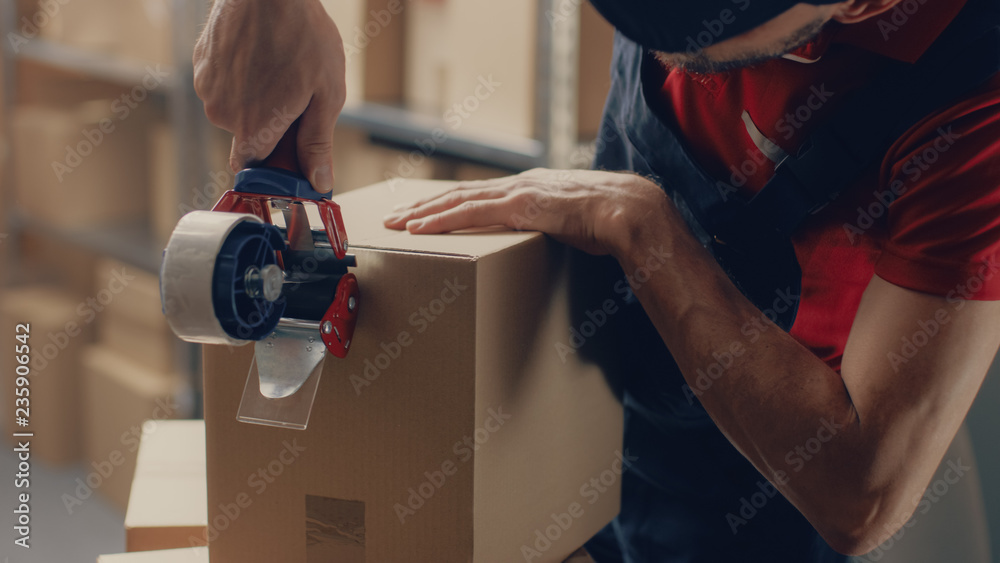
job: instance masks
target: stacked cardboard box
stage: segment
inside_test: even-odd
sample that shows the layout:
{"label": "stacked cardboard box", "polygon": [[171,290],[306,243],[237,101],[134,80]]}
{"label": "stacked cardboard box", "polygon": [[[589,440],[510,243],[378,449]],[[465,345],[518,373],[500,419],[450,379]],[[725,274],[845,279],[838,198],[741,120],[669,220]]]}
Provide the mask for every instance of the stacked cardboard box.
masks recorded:
{"label": "stacked cardboard box", "polygon": [[[622,411],[600,371],[572,354],[561,356],[555,343],[565,341],[572,321],[560,246],[539,233],[492,231],[439,236],[415,236],[383,228],[380,218],[396,205],[448,189],[448,182],[415,181],[393,186],[386,182],[338,197],[358,264],[355,270],[361,289],[358,323],[347,359],[327,357],[307,430],[303,431],[246,424],[236,420],[255,349],[206,346],[204,350],[205,400],[210,551],[213,560],[253,563],[269,561],[492,562],[525,560],[558,563],[566,558],[617,514],[622,466]],[[598,490],[589,486],[599,477],[605,484]],[[255,378],[246,389],[257,390]]]}
{"label": "stacked cardboard box", "polygon": [[184,403],[177,398],[185,394],[185,381],[175,376],[164,376],[99,345],[87,347],[83,354],[84,452],[85,465],[93,470],[92,489],[103,495],[122,511],[126,510],[135,467],[136,455],[144,428],[155,427],[157,420],[181,417],[187,414]]}
{"label": "stacked cardboard box", "polygon": [[98,261],[94,271],[95,286],[101,299],[98,323],[99,342],[110,351],[136,363],[151,372],[167,375],[177,371],[175,364],[176,348],[179,341],[173,334],[162,313],[159,291],[159,280],[158,276],[119,261],[105,258]]}
{"label": "stacked cardboard box", "polygon": [[402,62],[403,57],[404,9],[408,0],[320,0],[328,13],[337,25],[344,43],[346,68],[347,104],[352,105],[365,101],[397,102],[402,98],[403,80]]}
{"label": "stacked cardboard box", "polygon": [[37,26],[38,32],[43,38],[72,47],[145,62],[169,64],[172,60],[171,25],[172,0],[134,0],[126,2],[111,0],[90,0],[86,2],[31,2],[21,10],[30,21],[46,22]]}
{"label": "stacked cardboard box", "polygon": [[130,552],[183,548],[207,544],[207,507],[204,422],[200,420],[160,421],[145,428],[140,445],[132,487],[125,519],[126,537],[126,550]]}
{"label": "stacked cardboard box", "polygon": [[[4,377],[3,426],[8,439],[14,432],[33,432],[31,451],[41,460],[50,464],[59,465],[76,461],[80,456],[80,376],[79,369],[82,351],[92,338],[93,327],[81,313],[82,304],[59,289],[35,286],[26,288],[6,289],[0,295],[0,334],[9,345],[0,350],[0,362],[9,376]],[[15,427],[14,399],[15,332],[19,324],[29,325],[28,340],[30,362],[29,427]]]}
{"label": "stacked cardboard box", "polygon": [[581,139],[591,139],[596,135],[604,102],[610,83],[609,74],[613,29],[588,2],[557,2],[552,9],[540,14],[538,1],[490,2],[486,0],[414,0],[407,4],[406,65],[405,101],[411,109],[442,117],[452,132],[480,130],[530,137],[535,136],[537,52],[538,25],[551,26],[554,30],[566,21],[579,22],[577,130]]}
{"label": "stacked cardboard box", "polygon": [[115,467],[113,474],[103,477],[99,490],[124,511],[127,504],[140,437],[147,419],[181,418],[188,414],[187,396],[190,391],[185,377],[179,374],[174,363],[176,339],[163,318],[159,303],[158,277],[114,260],[105,259],[98,262],[95,272],[95,295],[89,302],[88,316],[96,321],[99,342],[86,350],[83,357],[85,421],[84,430],[85,458],[91,465],[111,461]]}
{"label": "stacked cardboard box", "polygon": [[486,0],[415,0],[407,4],[405,100],[409,107],[442,118],[452,134],[476,129],[529,137],[534,134],[534,116],[537,3],[532,0],[514,0],[506,2],[490,2]]}
{"label": "stacked cardboard box", "polygon": [[15,170],[15,201],[23,211],[31,217],[62,229],[88,227],[135,221],[145,215],[147,170],[146,134],[151,109],[139,104],[133,109],[110,100],[95,100],[61,107],[37,106],[19,106],[13,115],[12,130]]}
{"label": "stacked cardboard box", "polygon": [[340,193],[352,190],[378,182],[389,181],[395,185],[409,179],[429,179],[447,177],[450,173],[447,163],[419,149],[402,150],[372,143],[365,132],[356,129],[339,128],[335,134],[334,165],[336,179],[335,192]]}

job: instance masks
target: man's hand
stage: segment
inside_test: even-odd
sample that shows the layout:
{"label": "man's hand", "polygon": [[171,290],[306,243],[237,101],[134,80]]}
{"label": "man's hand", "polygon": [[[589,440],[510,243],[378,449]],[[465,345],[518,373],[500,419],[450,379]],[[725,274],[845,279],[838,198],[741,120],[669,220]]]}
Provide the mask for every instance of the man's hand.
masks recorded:
{"label": "man's hand", "polygon": [[415,234],[434,234],[470,228],[500,225],[519,230],[535,230],[547,233],[560,241],[593,254],[615,254],[625,247],[635,228],[640,228],[648,217],[672,216],[675,211],[663,191],[651,181],[634,174],[584,170],[559,170],[535,169],[514,176],[480,181],[461,182],[445,193],[416,202],[385,217],[385,225],[390,228],[407,230]]}
{"label": "man's hand", "polygon": [[293,121],[302,116],[297,137],[297,153],[302,171],[318,191],[329,192],[333,185],[332,154],[333,129],[345,99],[345,57],[340,32],[318,0],[216,0],[205,28],[196,45],[193,58],[195,91],[204,102],[207,117],[213,124],[235,134],[229,163],[234,172],[267,157]]}

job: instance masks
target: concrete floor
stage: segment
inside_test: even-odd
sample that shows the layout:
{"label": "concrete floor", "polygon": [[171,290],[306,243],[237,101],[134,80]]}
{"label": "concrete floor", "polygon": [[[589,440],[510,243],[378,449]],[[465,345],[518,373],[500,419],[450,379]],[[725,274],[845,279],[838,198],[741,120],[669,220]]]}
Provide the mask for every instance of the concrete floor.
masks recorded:
{"label": "concrete floor", "polygon": [[85,475],[82,464],[59,469],[47,467],[38,460],[32,460],[31,497],[31,522],[30,551],[14,545],[13,511],[16,507],[13,484],[16,465],[16,456],[5,440],[0,456],[0,479],[5,484],[0,490],[5,491],[5,497],[0,499],[0,528],[3,539],[0,543],[0,563],[95,563],[97,555],[124,552],[124,514],[97,494],[73,509],[73,513],[69,514],[61,499],[64,493],[72,494],[76,486],[75,479]]}

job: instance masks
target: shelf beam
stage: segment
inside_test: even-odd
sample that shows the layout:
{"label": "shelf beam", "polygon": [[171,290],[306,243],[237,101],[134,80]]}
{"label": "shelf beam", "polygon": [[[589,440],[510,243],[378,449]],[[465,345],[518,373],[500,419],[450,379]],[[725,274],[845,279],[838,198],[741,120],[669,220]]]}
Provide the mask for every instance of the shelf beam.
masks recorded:
{"label": "shelf beam", "polygon": [[162,81],[163,91],[174,91],[179,83],[177,75],[172,67],[158,63],[148,63],[96,52],[85,51],[78,48],[63,45],[47,40],[35,38],[20,46],[17,53],[17,57],[69,72],[83,74],[113,83],[126,86],[140,85],[145,77],[154,72],[165,72],[166,76]]}
{"label": "shelf beam", "polygon": [[514,170],[524,170],[544,165],[546,157],[545,144],[535,139],[489,132],[485,133],[470,131],[458,133],[453,131],[440,119],[419,114],[396,107],[374,103],[362,103],[344,108],[337,124],[364,130],[374,139],[411,148],[427,156],[452,156],[496,167]]}

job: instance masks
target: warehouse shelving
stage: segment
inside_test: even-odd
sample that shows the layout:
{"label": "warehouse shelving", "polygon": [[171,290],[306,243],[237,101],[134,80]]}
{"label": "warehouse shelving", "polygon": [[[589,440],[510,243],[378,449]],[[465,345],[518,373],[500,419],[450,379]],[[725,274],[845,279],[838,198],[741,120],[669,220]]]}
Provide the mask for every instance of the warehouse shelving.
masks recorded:
{"label": "warehouse shelving", "polygon": [[[192,85],[193,68],[191,64],[190,49],[207,8],[204,0],[182,0],[171,3],[173,64],[166,71],[167,76],[162,87],[151,91],[151,95],[165,97],[171,126],[175,131],[179,191],[183,186],[196,185],[210,172],[206,156],[212,129],[204,117]],[[155,242],[146,221],[137,221],[135,226],[98,227],[86,230],[66,229],[24,216],[14,205],[14,170],[18,163],[7,157],[3,171],[4,199],[7,203],[3,225],[7,235],[4,264],[17,263],[18,236],[25,231],[47,236],[125,261],[152,272],[157,272],[161,250]],[[9,157],[12,143],[9,117],[17,102],[17,65],[21,62],[36,63],[54,69],[126,87],[140,84],[154,64],[98,52],[90,52],[59,44],[35,36],[14,49],[10,41],[3,41],[2,56],[4,131],[6,152]],[[0,7],[0,30],[5,38],[15,33],[19,14],[17,3],[5,0]],[[17,268],[6,268],[5,283],[17,281]]]}
{"label": "warehouse shelving", "polygon": [[[579,38],[579,25],[573,18],[564,18],[556,25],[547,25],[545,16],[557,10],[557,0],[539,0],[537,10],[539,21],[537,28],[536,108],[535,139],[489,132],[450,134],[437,149],[437,153],[507,170],[518,171],[540,166],[566,167],[570,153],[577,148],[575,122],[576,100],[575,46]],[[171,123],[175,131],[180,182],[178,187],[202,185],[210,170],[205,158],[211,129],[202,113],[202,107],[193,90],[190,49],[207,9],[205,0],[177,0],[173,4],[174,35],[174,64],[167,83],[158,94],[166,97]],[[126,86],[138,84],[147,73],[147,63],[98,53],[88,53],[35,37],[13,52],[7,41],[3,47],[4,110],[8,114],[14,102],[16,73],[14,67],[20,59]],[[363,130],[375,140],[416,149],[416,143],[443,127],[440,119],[381,103],[364,102],[343,109],[340,125]],[[21,228],[39,228],[47,234],[73,241],[85,241],[92,250],[127,260],[152,272],[159,259],[159,251],[148,231],[120,242],[121,228],[101,229],[87,236],[11,216],[7,218],[9,234],[6,252],[16,247],[16,237]],[[4,2],[0,28],[6,38],[17,22],[16,5],[12,2]],[[9,163],[4,172],[8,198],[11,194],[13,163]]]}
{"label": "warehouse shelving", "polygon": [[[127,224],[74,230],[29,217],[14,206],[14,169],[17,165],[10,156],[12,144],[10,116],[18,101],[17,65],[25,62],[123,87],[139,85],[148,72],[149,63],[103,53],[88,52],[36,37],[14,49],[10,41],[3,41],[0,54],[4,162],[0,200],[6,202],[0,213],[0,263],[5,265],[0,283],[9,284],[26,281],[18,268],[21,234],[30,233],[102,256],[108,256],[151,272],[158,271],[162,249],[147,221],[140,219]],[[567,167],[569,154],[577,147],[576,106],[578,21],[571,17],[550,25],[545,16],[557,10],[557,0],[538,0],[537,50],[534,136],[530,138],[485,131],[451,132],[435,149],[435,156],[446,156],[514,172],[540,166]],[[209,159],[213,130],[194,91],[191,48],[209,7],[209,0],[174,0],[171,4],[172,60],[167,81],[152,94],[161,100],[174,133],[178,193],[183,197],[191,186],[204,186],[211,170]],[[344,108],[338,125],[363,131],[370,139],[410,150],[420,150],[418,143],[444,127],[441,119],[396,106],[365,101]],[[200,389],[199,350],[193,345],[178,345],[179,365],[188,366],[194,389]],[[18,3],[11,0],[0,2],[0,33],[7,39],[19,24]]]}

